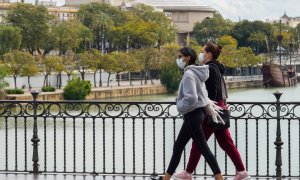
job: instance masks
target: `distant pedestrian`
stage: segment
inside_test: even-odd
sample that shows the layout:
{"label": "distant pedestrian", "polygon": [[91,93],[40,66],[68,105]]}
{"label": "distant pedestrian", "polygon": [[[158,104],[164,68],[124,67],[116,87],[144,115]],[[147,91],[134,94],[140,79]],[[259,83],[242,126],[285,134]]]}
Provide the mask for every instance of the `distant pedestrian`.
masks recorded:
{"label": "distant pedestrian", "polygon": [[202,124],[206,115],[205,107],[209,107],[210,100],[208,98],[204,83],[207,79],[209,75],[209,70],[207,65],[201,66],[196,66],[195,63],[197,57],[196,53],[193,49],[186,47],[180,49],[178,53],[178,57],[176,61],[179,68],[185,71],[184,72],[181,82],[179,86],[178,95],[176,105],[178,110],[183,116],[183,124],[177,138],[173,148],[173,153],[167,170],[163,179],[165,180],[169,180],[175,171],[180,161],[181,156],[184,149],[189,140],[192,138],[195,145],[197,149],[201,151],[206,160],[213,172],[216,180],[223,180],[219,166],[206,141],[202,128]]}
{"label": "distant pedestrian", "polygon": [[[209,98],[217,103],[217,105],[226,108],[226,101],[227,95],[226,88],[225,84],[222,84],[221,78],[223,78],[225,67],[217,60],[221,52],[222,47],[211,43],[207,43],[203,48],[203,49],[199,56],[199,59],[202,64],[209,66],[209,78],[205,82]],[[221,129],[215,129],[211,127],[204,121],[202,127],[206,140],[214,133],[219,145],[231,159],[235,166],[237,172],[233,180],[243,180],[250,179],[250,174],[246,171],[239,152],[234,144],[230,133],[229,128]],[[189,159],[186,170],[174,174],[175,179],[191,180],[193,171],[195,170],[198,163],[203,152],[198,150],[197,143],[193,141]],[[223,85],[225,86],[225,92],[221,90]]]}

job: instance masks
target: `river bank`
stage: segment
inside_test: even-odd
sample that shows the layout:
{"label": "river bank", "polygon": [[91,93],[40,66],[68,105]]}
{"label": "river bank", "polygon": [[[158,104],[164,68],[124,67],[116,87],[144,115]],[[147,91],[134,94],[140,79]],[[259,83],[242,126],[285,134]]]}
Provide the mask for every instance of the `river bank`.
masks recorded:
{"label": "river bank", "polygon": [[[147,85],[141,85],[139,81],[134,82],[133,85],[129,85],[129,82],[121,82],[120,86],[112,83],[110,87],[100,87],[92,88],[91,94],[86,98],[87,100],[100,99],[107,99],[116,97],[137,96],[146,95],[159,94],[163,94],[167,93],[166,88],[162,85],[161,85],[159,80],[154,80],[152,84],[149,80]],[[264,82],[258,77],[247,77],[242,79],[238,78],[231,78],[226,78],[226,84],[229,89],[248,88],[253,87],[262,87]],[[41,92],[38,97],[38,100],[63,100],[63,89],[58,89],[54,92]],[[32,100],[32,97],[29,91],[25,91],[25,93],[20,95],[14,94],[7,95],[7,99],[18,100]]]}

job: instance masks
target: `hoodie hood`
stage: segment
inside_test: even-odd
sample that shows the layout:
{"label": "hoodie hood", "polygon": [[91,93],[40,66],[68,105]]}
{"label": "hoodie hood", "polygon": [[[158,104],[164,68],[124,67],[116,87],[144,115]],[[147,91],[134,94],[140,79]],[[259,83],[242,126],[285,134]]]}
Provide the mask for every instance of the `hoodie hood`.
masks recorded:
{"label": "hoodie hood", "polygon": [[217,60],[214,60],[207,62],[206,65],[210,64],[214,63],[213,64],[217,65],[217,66],[219,69],[221,74],[223,75],[225,71],[225,68],[223,64],[222,64]]}
{"label": "hoodie hood", "polygon": [[209,66],[207,65],[198,66],[194,65],[190,65],[188,66],[183,70],[185,71],[189,70],[193,71],[198,78],[202,81],[203,81],[203,82],[207,80],[209,76]]}
{"label": "hoodie hood", "polygon": [[209,103],[208,95],[206,89],[205,85],[205,81],[209,78],[209,66],[205,65],[201,66],[189,65],[184,70],[184,75],[183,75],[181,83],[180,82],[177,100],[177,106],[178,112],[184,115],[185,114],[194,110],[194,109],[207,106]]}

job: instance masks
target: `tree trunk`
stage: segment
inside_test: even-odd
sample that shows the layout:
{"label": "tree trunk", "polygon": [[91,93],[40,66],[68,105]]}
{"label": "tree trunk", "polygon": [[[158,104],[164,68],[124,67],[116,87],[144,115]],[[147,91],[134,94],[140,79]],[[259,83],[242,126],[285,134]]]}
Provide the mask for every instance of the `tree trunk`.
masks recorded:
{"label": "tree trunk", "polygon": [[82,80],[84,81],[84,77],[85,79],[84,75],[85,73],[84,72],[80,72]]}
{"label": "tree trunk", "polygon": [[58,90],[59,86],[59,74],[57,74],[56,79],[56,87]]}
{"label": "tree trunk", "polygon": [[13,75],[14,81],[15,89],[17,89],[17,81],[16,83],[17,76],[15,75]]}
{"label": "tree trunk", "polygon": [[97,71],[95,71],[93,75],[94,77],[94,87],[96,87],[96,75]]}
{"label": "tree trunk", "polygon": [[134,85],[132,83],[131,72],[128,72],[130,85],[130,86]]}
{"label": "tree trunk", "polygon": [[29,90],[31,90],[30,77],[29,75],[28,77],[28,84]]}
{"label": "tree trunk", "polygon": [[48,79],[48,75],[45,75],[44,78],[43,87],[46,87],[47,85]]}
{"label": "tree trunk", "polygon": [[63,74],[59,73],[59,89],[63,88],[62,87],[62,75]]}
{"label": "tree trunk", "polygon": [[145,72],[145,76],[144,79],[145,77],[144,81],[145,80],[144,84],[147,85],[148,74],[148,70],[145,69],[144,74]]}
{"label": "tree trunk", "polygon": [[102,87],[102,77],[101,70],[103,69],[100,69],[99,76],[99,87]]}
{"label": "tree trunk", "polygon": [[121,76],[120,78],[120,73],[117,73],[118,79],[118,86],[120,86],[120,80]]}
{"label": "tree trunk", "polygon": [[109,87],[110,79],[110,77],[111,73],[109,71],[108,76],[107,87]]}
{"label": "tree trunk", "polygon": [[148,72],[150,81],[151,81],[152,86],[154,83],[151,75],[151,71],[149,70]]}
{"label": "tree trunk", "polygon": [[143,71],[140,71],[140,75],[141,85],[143,85],[143,80],[142,75]]}

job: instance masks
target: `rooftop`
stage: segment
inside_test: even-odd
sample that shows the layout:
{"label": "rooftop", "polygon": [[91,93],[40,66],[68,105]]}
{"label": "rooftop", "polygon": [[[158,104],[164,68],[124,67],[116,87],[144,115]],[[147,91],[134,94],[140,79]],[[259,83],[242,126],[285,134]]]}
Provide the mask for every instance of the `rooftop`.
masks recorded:
{"label": "rooftop", "polygon": [[188,0],[184,1],[180,0],[135,0],[135,2],[138,2],[148,4],[157,8],[160,8],[166,10],[182,10],[187,11],[185,10],[192,11],[216,11],[215,9],[209,6],[203,4],[196,0]]}

